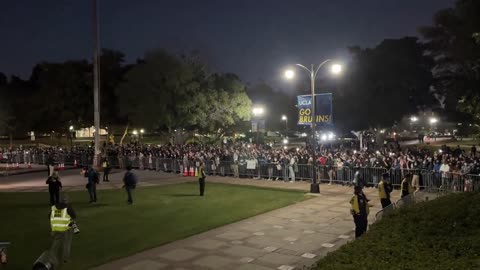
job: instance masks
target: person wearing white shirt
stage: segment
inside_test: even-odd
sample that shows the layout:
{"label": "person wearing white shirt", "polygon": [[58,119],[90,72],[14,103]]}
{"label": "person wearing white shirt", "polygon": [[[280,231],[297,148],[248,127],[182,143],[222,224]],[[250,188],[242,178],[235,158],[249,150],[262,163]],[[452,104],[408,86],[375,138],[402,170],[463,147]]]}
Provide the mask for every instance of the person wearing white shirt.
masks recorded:
{"label": "person wearing white shirt", "polygon": [[293,155],[290,159],[289,165],[290,181],[290,182],[294,182],[295,180],[295,176],[294,165],[296,161],[294,156]]}
{"label": "person wearing white shirt", "polygon": [[445,159],[439,169],[442,177],[442,183],[440,189],[442,189],[447,188],[446,184],[447,184],[448,177],[450,176],[449,174],[450,170],[450,166],[448,164],[446,160]]}

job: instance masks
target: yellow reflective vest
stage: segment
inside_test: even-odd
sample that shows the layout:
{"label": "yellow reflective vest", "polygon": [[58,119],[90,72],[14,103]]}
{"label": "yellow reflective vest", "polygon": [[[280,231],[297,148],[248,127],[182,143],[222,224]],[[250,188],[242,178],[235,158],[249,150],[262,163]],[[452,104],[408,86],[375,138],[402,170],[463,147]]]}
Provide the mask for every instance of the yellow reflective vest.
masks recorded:
{"label": "yellow reflective vest", "polygon": [[50,218],[51,230],[55,232],[64,232],[68,230],[70,228],[69,225],[71,222],[71,217],[67,212],[67,208],[61,209],[57,209],[56,206],[52,206]]}
{"label": "yellow reflective vest", "polygon": [[415,191],[413,187],[406,178],[401,182],[401,190],[404,191],[408,191],[408,194],[412,194]]}
{"label": "yellow reflective vest", "polygon": [[390,199],[390,194],[386,192],[385,185],[385,184],[382,179],[378,185],[379,198],[382,199]]}
{"label": "yellow reflective vest", "polygon": [[[351,209],[355,215],[359,215],[361,213],[360,211],[360,207],[362,204],[366,208],[365,211],[368,216],[369,212],[369,208],[370,206],[366,200],[365,197],[360,197],[356,195],[355,195],[350,199]],[[360,201],[363,200],[363,202]]]}

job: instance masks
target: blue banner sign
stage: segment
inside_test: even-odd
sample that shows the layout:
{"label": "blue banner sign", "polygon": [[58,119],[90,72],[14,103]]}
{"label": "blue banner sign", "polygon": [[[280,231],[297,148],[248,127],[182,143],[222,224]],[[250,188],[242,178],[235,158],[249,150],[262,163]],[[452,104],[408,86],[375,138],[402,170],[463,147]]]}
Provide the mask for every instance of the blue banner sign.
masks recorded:
{"label": "blue banner sign", "polygon": [[[315,95],[316,106],[316,124],[318,128],[327,127],[331,127],[333,123],[332,114],[333,116],[332,107],[332,93],[326,93],[324,94],[319,94]],[[311,95],[301,95],[297,97],[297,104],[299,115],[298,121],[298,125],[311,125],[312,121],[312,101]]]}

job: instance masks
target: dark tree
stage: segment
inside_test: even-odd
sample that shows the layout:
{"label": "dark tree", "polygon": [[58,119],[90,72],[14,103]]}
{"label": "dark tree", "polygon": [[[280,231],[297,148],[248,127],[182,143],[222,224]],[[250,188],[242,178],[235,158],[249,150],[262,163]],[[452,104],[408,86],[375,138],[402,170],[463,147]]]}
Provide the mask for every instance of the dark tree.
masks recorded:
{"label": "dark tree", "polygon": [[448,112],[452,112],[459,110],[476,121],[480,121],[480,46],[476,41],[480,27],[480,1],[474,0],[458,0],[453,8],[446,9],[438,11],[434,16],[434,21],[433,26],[424,27],[419,30],[427,41],[427,51],[435,60],[435,65],[432,71],[435,80],[433,89],[437,97]]}

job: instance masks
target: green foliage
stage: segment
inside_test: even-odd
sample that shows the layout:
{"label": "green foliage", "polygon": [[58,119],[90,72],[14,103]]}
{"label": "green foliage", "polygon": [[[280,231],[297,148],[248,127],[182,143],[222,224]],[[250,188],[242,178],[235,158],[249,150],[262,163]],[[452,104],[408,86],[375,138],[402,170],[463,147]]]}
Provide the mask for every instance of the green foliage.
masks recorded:
{"label": "green foliage", "polygon": [[373,225],[364,237],[344,246],[320,260],[313,269],[325,270],[360,269],[407,269],[424,270],[433,269],[444,270],[451,269],[480,269],[480,218],[480,193],[467,193],[450,195],[428,202],[419,204],[409,208],[402,209]]}
{"label": "green foliage", "polygon": [[184,57],[178,57],[163,50],[158,50],[146,54],[144,61],[132,68],[126,75],[124,82],[117,89],[120,112],[127,117],[129,122],[155,130],[164,129],[171,131],[178,128],[207,132],[222,133],[224,129],[234,125],[239,121],[249,120],[250,115],[251,103],[240,80],[234,75],[228,74],[212,74],[208,77],[200,64]]}
{"label": "green foliage", "polygon": [[[208,183],[207,178],[206,197],[198,197],[198,184],[192,183],[171,185],[159,187],[137,188],[134,193],[134,206],[125,205],[126,195],[122,189],[98,191],[99,202],[96,206],[87,203],[84,191],[69,192],[69,199],[77,214],[77,220],[81,233],[74,236],[71,261],[64,269],[74,270],[89,269],[97,265],[202,232],[265,212],[304,200],[303,192],[264,189],[249,187]],[[48,192],[38,193],[0,193],[0,200],[2,204],[2,220],[0,224],[2,239],[12,242],[7,269],[31,269],[32,264],[44,250],[49,247],[49,226],[48,215],[50,207],[48,203]]]}

